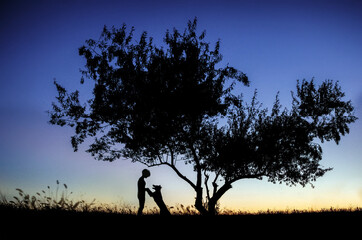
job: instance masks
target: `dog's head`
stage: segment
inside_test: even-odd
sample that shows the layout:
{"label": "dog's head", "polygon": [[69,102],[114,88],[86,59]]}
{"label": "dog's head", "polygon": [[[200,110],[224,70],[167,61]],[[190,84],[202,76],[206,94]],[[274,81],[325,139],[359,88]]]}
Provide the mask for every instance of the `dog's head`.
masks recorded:
{"label": "dog's head", "polygon": [[156,191],[160,191],[162,187],[160,186],[162,185],[153,185],[153,189]]}

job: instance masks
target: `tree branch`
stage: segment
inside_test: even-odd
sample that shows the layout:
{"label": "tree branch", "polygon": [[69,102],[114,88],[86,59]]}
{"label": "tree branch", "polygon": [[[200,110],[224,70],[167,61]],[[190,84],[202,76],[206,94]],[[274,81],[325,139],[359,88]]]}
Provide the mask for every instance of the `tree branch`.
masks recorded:
{"label": "tree branch", "polygon": [[195,149],[193,145],[190,140],[189,145],[190,149],[194,158],[195,163],[197,172],[197,181],[196,186],[199,188],[201,188],[202,180],[201,167],[199,157],[198,157]]}
{"label": "tree branch", "polygon": [[220,174],[220,169],[216,174],[214,181],[212,182],[213,188],[213,194],[214,196],[217,190],[218,186],[218,184],[216,182]]}
{"label": "tree branch", "polygon": [[190,185],[191,185],[192,188],[196,190],[197,188],[195,184],[180,172],[175,166],[171,164],[166,162],[167,163],[162,163],[172,168],[179,177],[185,181]]}
{"label": "tree branch", "polygon": [[245,179],[250,178],[250,179],[259,178],[266,175],[265,174],[264,172],[261,173],[257,174],[253,174],[243,175],[235,177],[228,181],[230,184],[237,181],[241,179]]}
{"label": "tree branch", "polygon": [[210,200],[210,195],[209,191],[208,184],[209,175],[205,173],[207,172],[205,171],[204,171],[205,180],[204,181],[205,187],[206,189],[207,199]]}
{"label": "tree branch", "polygon": [[167,146],[169,149],[171,157],[171,165],[175,166],[174,155],[172,148],[167,144]]}
{"label": "tree branch", "polygon": [[[147,166],[148,167],[152,167],[165,165],[170,167],[170,168],[174,170],[174,171],[179,177],[185,181],[196,191],[197,188],[195,184],[178,170],[175,166],[176,165],[171,164],[168,162],[162,161],[161,157],[158,154],[158,157],[159,163],[153,163],[151,164],[146,162],[138,161],[141,163]],[[171,162],[175,162],[173,160],[173,156],[171,154]]]}
{"label": "tree branch", "polygon": [[220,189],[216,191],[210,200],[209,203],[214,206],[221,197],[225,192],[232,188],[231,182],[225,182],[224,185],[219,188]]}

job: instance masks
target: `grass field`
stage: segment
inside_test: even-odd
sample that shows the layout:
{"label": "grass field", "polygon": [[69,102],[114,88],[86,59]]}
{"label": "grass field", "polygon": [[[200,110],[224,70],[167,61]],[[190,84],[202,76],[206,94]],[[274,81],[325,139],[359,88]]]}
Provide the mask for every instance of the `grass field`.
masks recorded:
{"label": "grass field", "polygon": [[[177,234],[185,233],[192,229],[204,236],[205,234],[222,236],[239,234],[243,231],[251,234],[256,232],[259,236],[273,234],[277,237],[279,233],[285,235],[287,230],[296,234],[293,238],[302,234],[319,231],[324,237],[328,235],[332,236],[339,232],[346,234],[358,234],[362,228],[362,209],[358,207],[348,208],[334,208],[314,210],[295,210],[275,211],[271,210],[255,212],[249,212],[225,210],[219,210],[219,215],[211,217],[200,216],[194,207],[180,205],[170,208],[172,216],[168,217],[159,216],[157,209],[148,209],[142,217],[136,216],[137,208],[124,205],[120,206],[96,203],[95,201],[87,202],[83,200],[74,201],[71,197],[72,193],[68,193],[68,188],[66,184],[61,185],[58,181],[54,192],[50,187],[33,195],[29,195],[20,189],[16,189],[18,195],[9,200],[2,196],[0,200],[0,215],[3,223],[1,224],[3,233],[15,226],[20,229],[25,229],[36,234],[41,231],[47,229],[63,233],[71,230],[79,231],[83,234],[88,234],[92,231],[103,230],[109,233],[118,234],[123,231],[129,231],[146,236],[155,232],[161,232],[167,229],[178,229]],[[86,230],[79,226],[86,226]]]}
{"label": "grass field", "polygon": [[[91,201],[79,200],[74,200],[71,198],[72,192],[68,192],[68,186],[65,184],[60,184],[58,180],[55,190],[48,186],[46,190],[42,190],[34,195],[26,194],[22,189],[16,188],[17,196],[13,196],[13,198],[9,200],[2,194],[0,194],[0,208],[2,212],[6,211],[15,212],[25,212],[42,214],[46,212],[53,212],[79,214],[96,214],[127,215],[131,216],[137,214],[137,210],[136,206],[132,206],[125,204],[107,204],[96,202],[96,200]],[[290,215],[361,215],[362,213],[362,208],[358,207],[342,208],[335,208],[331,207],[327,209],[319,209],[315,210],[311,209],[305,210],[290,209],[284,210],[269,210],[253,212],[245,211],[238,211],[226,209],[218,209],[218,215],[227,216],[247,216]],[[199,215],[198,211],[192,206],[185,206],[179,203],[178,205],[169,207],[170,212],[175,216],[195,216]],[[154,216],[159,214],[159,210],[155,207],[150,209],[146,207],[144,210],[144,214],[150,216]]]}

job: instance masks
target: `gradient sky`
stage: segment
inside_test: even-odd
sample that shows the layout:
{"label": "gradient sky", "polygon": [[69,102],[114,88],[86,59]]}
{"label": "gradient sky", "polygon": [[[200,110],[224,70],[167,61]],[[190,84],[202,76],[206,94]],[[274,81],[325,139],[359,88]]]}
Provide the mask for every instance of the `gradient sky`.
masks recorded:
{"label": "gradient sky", "polygon": [[[283,106],[290,106],[291,98],[290,91],[295,89],[297,79],[316,77],[317,84],[326,79],[339,80],[342,88],[355,107],[355,115],[361,119],[352,125],[350,134],[344,137],[338,146],[333,142],[322,145],[324,151],[322,165],[335,169],[316,181],[315,187],[292,187],[255,180],[242,180],[234,184],[221,200],[221,207],[252,211],[266,209],[309,208],[362,206],[362,1],[305,1],[185,1],[107,1],[103,0],[95,1],[32,1],[2,0],[0,6],[0,189],[3,194],[12,196],[16,187],[30,193],[40,191],[49,185],[54,188],[57,180],[68,185],[75,198],[91,199],[96,198],[99,202],[118,203],[137,205],[136,182],[145,166],[121,159],[112,163],[96,161],[84,151],[85,145],[75,154],[69,142],[74,130],[47,124],[48,118],[46,111],[50,109],[56,93],[53,83],[54,78],[68,89],[79,89],[85,93],[89,90],[86,85],[79,85],[81,75],[79,70],[86,63],[78,54],[78,48],[89,38],[98,38],[104,25],[111,26],[120,26],[125,23],[136,28],[135,38],[145,29],[154,39],[155,44],[160,45],[166,29],[184,29],[188,20],[198,17],[199,31],[206,29],[206,40],[213,44],[221,38],[221,52],[224,56],[222,64],[229,64],[245,72],[251,81],[251,86],[240,88],[248,101],[254,89],[258,89],[259,99],[266,107],[271,105],[278,90]],[[170,206],[194,204],[194,191],[167,167],[154,167],[146,184],[161,184],[165,202]],[[193,172],[186,166],[180,166],[182,171],[193,180]],[[146,205],[153,208],[152,200],[146,199]]]}

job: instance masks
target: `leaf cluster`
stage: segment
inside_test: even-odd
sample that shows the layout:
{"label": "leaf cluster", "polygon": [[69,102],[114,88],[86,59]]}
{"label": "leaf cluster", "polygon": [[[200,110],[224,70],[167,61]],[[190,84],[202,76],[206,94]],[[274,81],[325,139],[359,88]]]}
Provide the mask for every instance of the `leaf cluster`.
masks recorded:
{"label": "leaf cluster", "polygon": [[[83,142],[86,137],[93,137],[97,136],[88,151],[98,159],[112,161],[123,156],[138,161],[149,163],[172,147],[174,155],[185,153],[185,138],[199,128],[205,118],[225,114],[231,101],[226,101],[236,82],[249,83],[248,79],[244,73],[230,66],[218,68],[218,64],[222,59],[219,49],[221,42],[217,42],[214,49],[210,51],[210,44],[204,41],[206,33],[197,36],[196,30],[197,22],[196,17],[182,33],[175,29],[166,32],[164,40],[165,47],[160,48],[153,45],[153,39],[147,37],[147,32],[142,33],[139,41],[133,42],[134,28],[127,32],[126,24],[118,29],[113,26],[110,30],[105,26],[99,40],[87,40],[85,45],[79,48],[79,54],[87,60],[81,83],[86,78],[94,81],[93,98],[88,101],[86,105],[81,106],[78,99],[78,91],[69,94],[59,84],[55,82],[58,92],[58,104],[54,103],[50,123],[62,126],[67,125],[75,128],[76,135],[72,137],[72,143],[74,150],[78,150],[78,145]],[[227,79],[232,79],[231,85],[225,85]],[[123,151],[119,150],[119,144],[123,144]]]}
{"label": "leaf cluster", "polygon": [[353,115],[353,107],[350,101],[343,101],[344,94],[338,83],[330,80],[325,81],[317,88],[313,80],[298,82],[296,95],[293,93],[293,105],[291,111],[285,108],[283,111],[277,94],[271,113],[258,102],[255,93],[250,104],[245,103],[240,96],[229,109],[227,116],[228,124],[220,128],[217,124],[208,124],[204,129],[204,137],[199,146],[200,154],[204,160],[203,166],[206,171],[214,172],[222,176],[226,182],[233,182],[243,178],[260,178],[265,177],[273,183],[284,182],[289,185],[300,184],[304,186],[322,176],[332,168],[323,168],[319,163],[322,158],[322,146],[315,141],[318,137],[321,142],[333,140],[338,144],[342,136],[349,132],[349,124],[354,122],[357,118]]}

